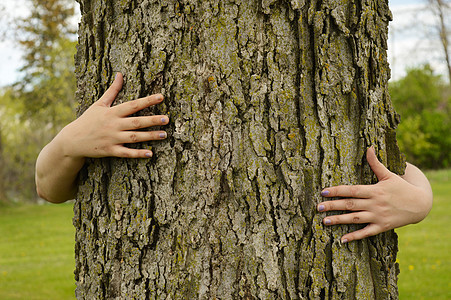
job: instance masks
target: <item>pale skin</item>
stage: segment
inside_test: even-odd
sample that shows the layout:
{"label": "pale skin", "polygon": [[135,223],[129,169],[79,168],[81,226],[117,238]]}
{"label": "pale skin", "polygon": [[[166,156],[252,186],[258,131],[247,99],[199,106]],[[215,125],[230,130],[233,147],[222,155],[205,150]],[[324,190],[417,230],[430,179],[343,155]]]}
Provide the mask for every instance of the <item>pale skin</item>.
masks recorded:
{"label": "pale skin", "polygon": [[152,156],[152,152],[147,149],[131,149],[124,146],[125,143],[133,143],[164,139],[168,136],[165,131],[137,131],[138,129],[169,124],[169,116],[163,115],[140,117],[130,117],[128,116],[147,107],[163,102],[163,96],[158,94],[128,102],[115,106],[111,106],[122,87],[123,81],[122,73],[118,73],[113,83],[100,99],[85,111],[82,116],[66,126],[50,143],[41,150],[36,163],[36,184],[38,195],[51,203],[61,203],[74,198],[77,191],[77,179],[79,171],[83,166],[87,157],[99,158],[103,157],[148,158]]}
{"label": "pale skin", "polygon": [[[112,105],[123,84],[123,74],[118,73],[113,83],[103,96],[74,121],[66,126],[39,154],[36,164],[36,184],[38,195],[51,203],[61,203],[74,198],[78,189],[77,182],[78,174],[88,157],[99,158],[103,157],[148,158],[153,155],[149,149],[129,149],[123,144],[161,140],[167,137],[166,131],[136,131],[140,129],[169,124],[169,117],[165,115],[138,117],[128,117],[145,108],[163,102],[163,95],[157,94],[114,106]],[[362,239],[395,228],[421,221],[426,217],[432,207],[432,193],[428,180],[420,170],[411,164],[407,164],[406,174],[401,176],[391,173],[378,160],[371,147],[367,152],[367,159],[379,182],[374,185],[336,186],[324,189],[320,194],[325,197],[345,197],[344,199],[321,202],[317,207],[319,212],[334,211],[352,211],[349,213],[325,217],[322,222],[326,225],[363,223],[368,224],[365,228],[342,236],[342,243]]]}
{"label": "pale skin", "polygon": [[431,187],[428,180],[421,170],[407,162],[405,175],[399,176],[391,172],[377,159],[374,148],[367,149],[367,161],[378,179],[378,183],[373,185],[345,185],[326,188],[320,194],[325,197],[343,197],[342,199],[323,202],[318,204],[317,208],[319,212],[334,211],[350,211],[344,214],[328,216],[323,219],[324,225],[349,224],[367,224],[364,228],[344,235],[341,239],[342,243],[358,240],[396,228],[422,221],[428,214],[432,207],[433,197]]}

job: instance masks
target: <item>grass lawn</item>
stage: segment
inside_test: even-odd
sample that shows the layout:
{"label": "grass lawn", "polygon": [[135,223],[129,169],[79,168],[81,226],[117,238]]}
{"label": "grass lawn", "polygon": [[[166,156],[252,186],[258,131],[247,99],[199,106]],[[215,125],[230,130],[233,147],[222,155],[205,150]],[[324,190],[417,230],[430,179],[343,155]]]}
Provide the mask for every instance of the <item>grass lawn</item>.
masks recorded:
{"label": "grass lawn", "polygon": [[72,204],[52,205],[40,205],[0,206],[0,299],[6,300],[13,299],[74,299],[75,282],[73,273],[74,269],[74,229],[72,225],[72,219],[73,213]]}
{"label": "grass lawn", "polygon": [[[52,205],[39,205],[0,206],[0,300],[16,299],[74,299],[74,229],[72,225],[72,204]],[[451,221],[451,181],[451,170],[427,172],[434,191],[434,206],[428,218],[423,222],[398,229],[400,251],[398,257],[401,270],[398,283],[400,295],[400,299],[451,299],[451,234],[447,222]]]}
{"label": "grass lawn", "polygon": [[434,194],[434,204],[431,212],[425,220],[417,224],[407,226],[396,230],[399,237],[399,248],[398,259],[401,271],[398,282],[400,299],[435,299],[451,299],[451,231],[448,224],[451,220],[451,170],[441,170],[443,171],[426,172],[431,183]]}

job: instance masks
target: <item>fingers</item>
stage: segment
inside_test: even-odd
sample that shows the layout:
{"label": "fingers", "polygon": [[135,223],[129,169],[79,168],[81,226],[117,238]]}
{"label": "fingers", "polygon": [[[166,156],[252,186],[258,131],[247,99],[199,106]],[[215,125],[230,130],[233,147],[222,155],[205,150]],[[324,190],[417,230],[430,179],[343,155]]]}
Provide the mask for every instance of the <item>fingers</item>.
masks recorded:
{"label": "fingers", "polygon": [[353,224],[369,224],[361,229],[345,235],[341,238],[341,242],[344,243],[350,242],[356,240],[358,240],[381,233],[384,230],[381,230],[380,226],[375,223],[371,223],[374,221],[371,213],[367,212],[358,212],[346,214],[329,216],[323,219],[323,224],[326,225]]}
{"label": "fingers", "polygon": [[347,243],[352,241],[359,240],[372,236],[376,235],[382,232],[377,224],[368,224],[368,225],[361,229],[345,235],[341,238],[341,242],[343,243]]}
{"label": "fingers", "polygon": [[112,108],[118,116],[123,117],[129,116],[130,115],[141,110],[150,106],[155,105],[162,102],[164,98],[163,95],[159,94],[155,94],[150,96],[131,101],[124,103],[123,103]]}
{"label": "fingers", "polygon": [[125,147],[123,144],[129,144],[133,143],[144,142],[154,140],[163,140],[167,137],[167,133],[163,131],[134,132],[132,131],[122,131],[117,137],[116,144],[97,157],[103,157],[108,156],[126,158],[149,158],[153,156],[152,151],[144,149],[133,149]]}
{"label": "fingers", "polygon": [[370,198],[373,187],[370,185],[343,185],[339,186],[331,187],[324,189],[320,194],[324,197],[340,197],[363,198]]}
{"label": "fingers", "polygon": [[335,215],[329,216],[323,219],[323,223],[326,225],[350,224],[360,224],[369,223],[373,221],[372,214],[364,211],[365,212],[357,212],[339,215]]}
{"label": "fingers", "polygon": [[112,84],[99,100],[98,103],[102,105],[103,106],[110,107],[111,105],[122,88],[123,80],[123,75],[119,72],[118,74],[117,72],[115,79]]}
{"label": "fingers", "polygon": [[113,154],[111,155],[115,157],[126,158],[151,158],[153,155],[152,151],[145,149],[133,149],[122,146],[118,146],[113,149]]}
{"label": "fingers", "polygon": [[164,131],[147,131],[143,132],[129,131],[124,131],[119,134],[119,143],[126,143],[126,144],[143,142],[155,140],[163,140],[167,138],[167,133]]}
{"label": "fingers", "polygon": [[334,211],[355,211],[368,210],[370,207],[370,202],[366,199],[339,199],[341,200],[336,200],[323,202],[319,204],[318,203],[317,209],[319,212]]}
{"label": "fingers", "polygon": [[380,181],[388,177],[391,173],[378,159],[376,155],[374,147],[373,146],[369,148],[368,147],[366,157],[369,164],[374,173],[378,179]]}
{"label": "fingers", "polygon": [[[375,235],[387,230],[377,222],[382,217],[374,213],[374,201],[371,199],[377,191],[377,185],[343,185],[324,189],[320,194],[324,197],[341,197],[350,198],[323,202],[318,204],[317,208],[319,212],[332,211],[352,211],[354,212],[338,215],[334,215],[328,216],[323,219],[323,224],[327,225],[350,224],[369,224],[361,229],[345,235],[341,238],[342,243],[358,240]],[[387,179],[393,174],[378,160],[373,146],[367,149],[366,157],[369,164],[374,173],[377,177],[379,181]]]}
{"label": "fingers", "polygon": [[121,120],[121,127],[120,125],[121,130],[133,130],[155,126],[164,125],[168,124],[169,120],[169,117],[164,115],[157,115],[157,116],[135,117],[125,118]]}

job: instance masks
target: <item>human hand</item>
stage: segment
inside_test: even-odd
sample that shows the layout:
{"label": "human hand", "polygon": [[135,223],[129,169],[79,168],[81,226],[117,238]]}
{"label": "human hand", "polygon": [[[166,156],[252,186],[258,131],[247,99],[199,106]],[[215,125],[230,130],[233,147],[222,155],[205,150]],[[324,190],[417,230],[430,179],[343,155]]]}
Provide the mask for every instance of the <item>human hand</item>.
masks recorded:
{"label": "human hand", "polygon": [[165,115],[161,115],[137,117],[127,117],[130,115],[150,106],[155,105],[163,101],[163,96],[160,94],[153,95],[124,103],[111,107],[112,104],[122,87],[123,81],[123,77],[121,73],[117,73],[115,80],[102,97],[87,109],[79,118],[68,125],[62,130],[60,134],[63,138],[63,151],[66,156],[75,158],[96,157],[96,158],[112,156],[117,157],[140,158],[152,157],[152,151],[145,149],[133,149],[125,147],[124,144],[129,143],[133,143],[164,139],[168,136],[165,131],[137,131],[138,129],[168,124],[170,118]]}
{"label": "human hand", "polygon": [[352,211],[341,215],[333,215],[325,217],[322,222],[326,225],[351,224],[368,224],[364,228],[345,235],[341,238],[342,243],[358,240],[406,225],[419,222],[427,216],[432,206],[432,193],[428,181],[421,171],[408,163],[405,179],[389,171],[377,158],[373,146],[367,150],[367,160],[371,168],[379,180],[378,184],[370,185],[346,185],[326,188],[320,194],[325,197],[344,197],[343,199],[328,201],[318,204],[317,208],[319,212],[334,211]]}

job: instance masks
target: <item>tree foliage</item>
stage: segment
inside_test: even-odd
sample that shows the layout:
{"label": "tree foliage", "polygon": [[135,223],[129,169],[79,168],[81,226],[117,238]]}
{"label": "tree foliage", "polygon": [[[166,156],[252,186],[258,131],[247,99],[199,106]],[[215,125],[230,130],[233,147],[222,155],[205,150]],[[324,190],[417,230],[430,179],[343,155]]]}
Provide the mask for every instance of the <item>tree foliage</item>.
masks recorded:
{"label": "tree foliage", "polygon": [[420,68],[410,69],[404,78],[390,84],[390,91],[391,97],[396,109],[401,116],[401,123],[398,128],[398,140],[401,150],[407,155],[407,160],[423,168],[427,168],[432,169],[449,167],[451,164],[451,119],[450,115],[451,111],[451,95],[449,86],[445,83],[439,75],[435,75],[432,69],[428,64]]}
{"label": "tree foliage", "polygon": [[34,163],[37,155],[44,142],[44,137],[49,138],[46,128],[43,124],[36,119],[26,119],[22,118],[25,110],[24,104],[17,96],[12,88],[7,88],[0,96],[0,110],[2,134],[1,137],[3,148],[2,156],[3,160],[3,181],[5,190],[4,193],[7,198],[20,201],[34,198]]}
{"label": "tree foliage", "polygon": [[17,42],[21,45],[24,52],[24,64],[21,69],[23,76],[20,80],[11,86],[5,88],[0,95],[1,110],[0,131],[3,146],[2,159],[6,194],[12,199],[35,199],[34,176],[34,163],[41,148],[66,124],[74,118],[75,98],[75,89],[76,85],[74,72],[75,34],[74,26],[71,20],[74,15],[74,2],[66,0],[28,0],[30,15],[18,21],[15,28],[16,35],[20,37]]}
{"label": "tree foliage", "polygon": [[18,28],[22,33],[18,41],[23,47],[25,53],[24,58],[26,62],[22,69],[26,74],[24,81],[31,82],[37,79],[39,80],[43,74],[52,76],[55,74],[48,74],[48,71],[54,69],[55,57],[50,54],[58,47],[59,41],[67,39],[68,36],[75,33],[70,23],[70,19],[74,14],[74,6],[73,1],[63,0],[29,0],[31,9],[30,16],[19,21]]}
{"label": "tree foliage", "polygon": [[18,27],[21,38],[17,41],[23,46],[25,63],[21,70],[24,74],[23,79],[15,84],[15,89],[19,97],[26,103],[27,111],[24,117],[38,117],[45,121],[57,124],[65,123],[71,120],[73,108],[75,104],[74,96],[75,86],[74,67],[73,58],[75,51],[74,31],[73,26],[70,22],[74,14],[74,1],[62,0],[29,0],[32,8],[29,17],[20,20]]}

